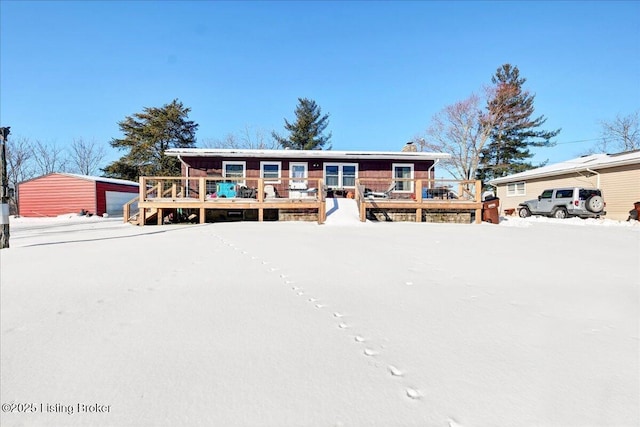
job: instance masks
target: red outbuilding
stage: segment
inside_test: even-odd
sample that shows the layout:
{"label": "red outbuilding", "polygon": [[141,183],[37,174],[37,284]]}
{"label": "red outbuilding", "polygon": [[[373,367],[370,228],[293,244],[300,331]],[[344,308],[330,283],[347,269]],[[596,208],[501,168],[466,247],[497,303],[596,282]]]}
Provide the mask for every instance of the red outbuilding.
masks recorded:
{"label": "red outbuilding", "polygon": [[139,192],[139,184],[133,181],[65,173],[50,173],[18,184],[19,216],[31,217],[56,216],[69,213],[78,213],[82,211],[98,215],[122,216],[124,204],[137,196]]}

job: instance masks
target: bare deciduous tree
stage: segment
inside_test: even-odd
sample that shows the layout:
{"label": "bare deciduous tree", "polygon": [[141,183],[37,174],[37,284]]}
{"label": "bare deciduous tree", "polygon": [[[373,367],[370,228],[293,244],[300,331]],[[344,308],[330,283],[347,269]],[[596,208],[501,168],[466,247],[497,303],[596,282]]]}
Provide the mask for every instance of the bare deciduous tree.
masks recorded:
{"label": "bare deciduous tree", "polygon": [[94,175],[98,170],[101,163],[107,154],[104,146],[100,145],[94,140],[86,141],[82,138],[77,138],[72,141],[71,148],[71,156],[70,161],[78,173],[85,175]]}
{"label": "bare deciduous tree", "polygon": [[7,178],[9,187],[15,191],[9,202],[11,214],[16,214],[19,201],[18,183],[32,178],[36,175],[33,165],[33,148],[28,138],[21,137],[7,139],[6,151],[7,165]]}
{"label": "bare deciduous tree", "polygon": [[33,178],[36,173],[33,166],[33,148],[31,143],[28,138],[20,137],[15,137],[17,138],[8,139],[6,148],[7,152],[7,170],[9,185],[16,189],[17,184],[23,181]]}
{"label": "bare deciduous tree", "polygon": [[239,135],[233,134],[229,134],[222,140],[205,140],[203,143],[203,148],[221,148],[244,149],[275,149],[280,148],[279,144],[273,139],[266,136],[264,131],[259,129],[253,129],[246,125]]}
{"label": "bare deciduous tree", "polygon": [[54,143],[44,143],[38,140],[33,145],[34,162],[37,173],[44,175],[56,172],[65,172],[68,162],[68,158],[63,148]]}
{"label": "bare deciduous tree", "polygon": [[614,120],[601,122],[602,129],[601,134],[602,139],[595,147],[596,151],[605,153],[609,151],[628,151],[640,149],[640,110],[625,116],[617,115]]}
{"label": "bare deciduous tree", "polygon": [[480,107],[482,99],[473,93],[469,98],[445,107],[432,118],[431,124],[426,132],[427,140],[418,137],[415,141],[421,151],[431,151],[451,154],[451,158],[440,163],[455,179],[466,180],[475,179],[480,159],[480,153],[489,138],[492,129],[493,121],[490,116],[482,111]]}

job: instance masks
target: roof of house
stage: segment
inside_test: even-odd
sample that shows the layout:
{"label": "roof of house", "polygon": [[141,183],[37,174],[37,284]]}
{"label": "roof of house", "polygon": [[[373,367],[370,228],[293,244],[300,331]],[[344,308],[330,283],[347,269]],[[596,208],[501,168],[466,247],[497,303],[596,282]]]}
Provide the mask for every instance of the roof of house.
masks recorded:
{"label": "roof of house", "polygon": [[94,176],[75,174],[69,173],[55,172],[33,178],[24,182],[30,181],[43,178],[52,175],[61,175],[81,179],[90,181],[107,183],[124,185],[135,186],[139,186],[139,183],[137,182],[126,180],[111,178]]}
{"label": "roof of house", "polygon": [[602,169],[632,164],[636,164],[640,165],[640,150],[631,151],[615,154],[595,154],[583,156],[562,162],[494,179],[488,182],[489,184],[496,185],[510,182],[561,175],[568,173]]}
{"label": "roof of house", "polygon": [[181,149],[169,149],[164,152],[169,156],[220,157],[251,158],[312,158],[335,159],[357,159],[361,160],[366,159],[403,160],[424,160],[447,159],[451,157],[450,154],[442,153],[420,152],[404,152],[398,151],[394,152],[372,151],[345,151],[323,150],[281,150],[259,149],[224,149],[192,148],[185,148]]}

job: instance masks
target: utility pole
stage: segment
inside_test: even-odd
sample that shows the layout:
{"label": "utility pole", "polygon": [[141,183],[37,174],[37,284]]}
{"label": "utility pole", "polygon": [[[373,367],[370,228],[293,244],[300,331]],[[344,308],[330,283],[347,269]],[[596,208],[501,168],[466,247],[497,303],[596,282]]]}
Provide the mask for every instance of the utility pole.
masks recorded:
{"label": "utility pole", "polygon": [[0,249],[9,248],[9,238],[10,234],[9,221],[9,192],[7,172],[6,145],[7,138],[10,132],[10,127],[1,127],[0,130],[1,156],[0,161],[1,175],[0,224]]}

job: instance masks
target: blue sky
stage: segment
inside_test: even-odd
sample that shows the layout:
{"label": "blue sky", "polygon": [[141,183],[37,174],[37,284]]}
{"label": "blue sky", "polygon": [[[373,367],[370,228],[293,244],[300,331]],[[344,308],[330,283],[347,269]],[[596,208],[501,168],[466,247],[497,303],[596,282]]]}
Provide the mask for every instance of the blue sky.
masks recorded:
{"label": "blue sky", "polygon": [[[526,89],[535,94],[536,114],[546,116],[545,130],[562,128],[554,148],[538,149],[533,160],[559,162],[584,153],[600,135],[600,121],[632,113],[640,108],[640,2],[590,1],[553,2],[463,1],[458,2],[310,1],[302,2],[134,1],[0,1],[0,123],[11,127],[13,136],[65,145],[76,137],[105,143],[121,135],[116,123],[146,107],[160,107],[176,98],[192,109],[190,118],[199,124],[198,141],[221,139],[246,128],[284,133],[284,118],[292,121],[299,97],[311,98],[330,116],[333,150],[399,150],[406,141],[424,132],[434,114],[490,84],[496,69],[506,62],[519,67]],[[125,154],[109,148],[108,162]]]}

